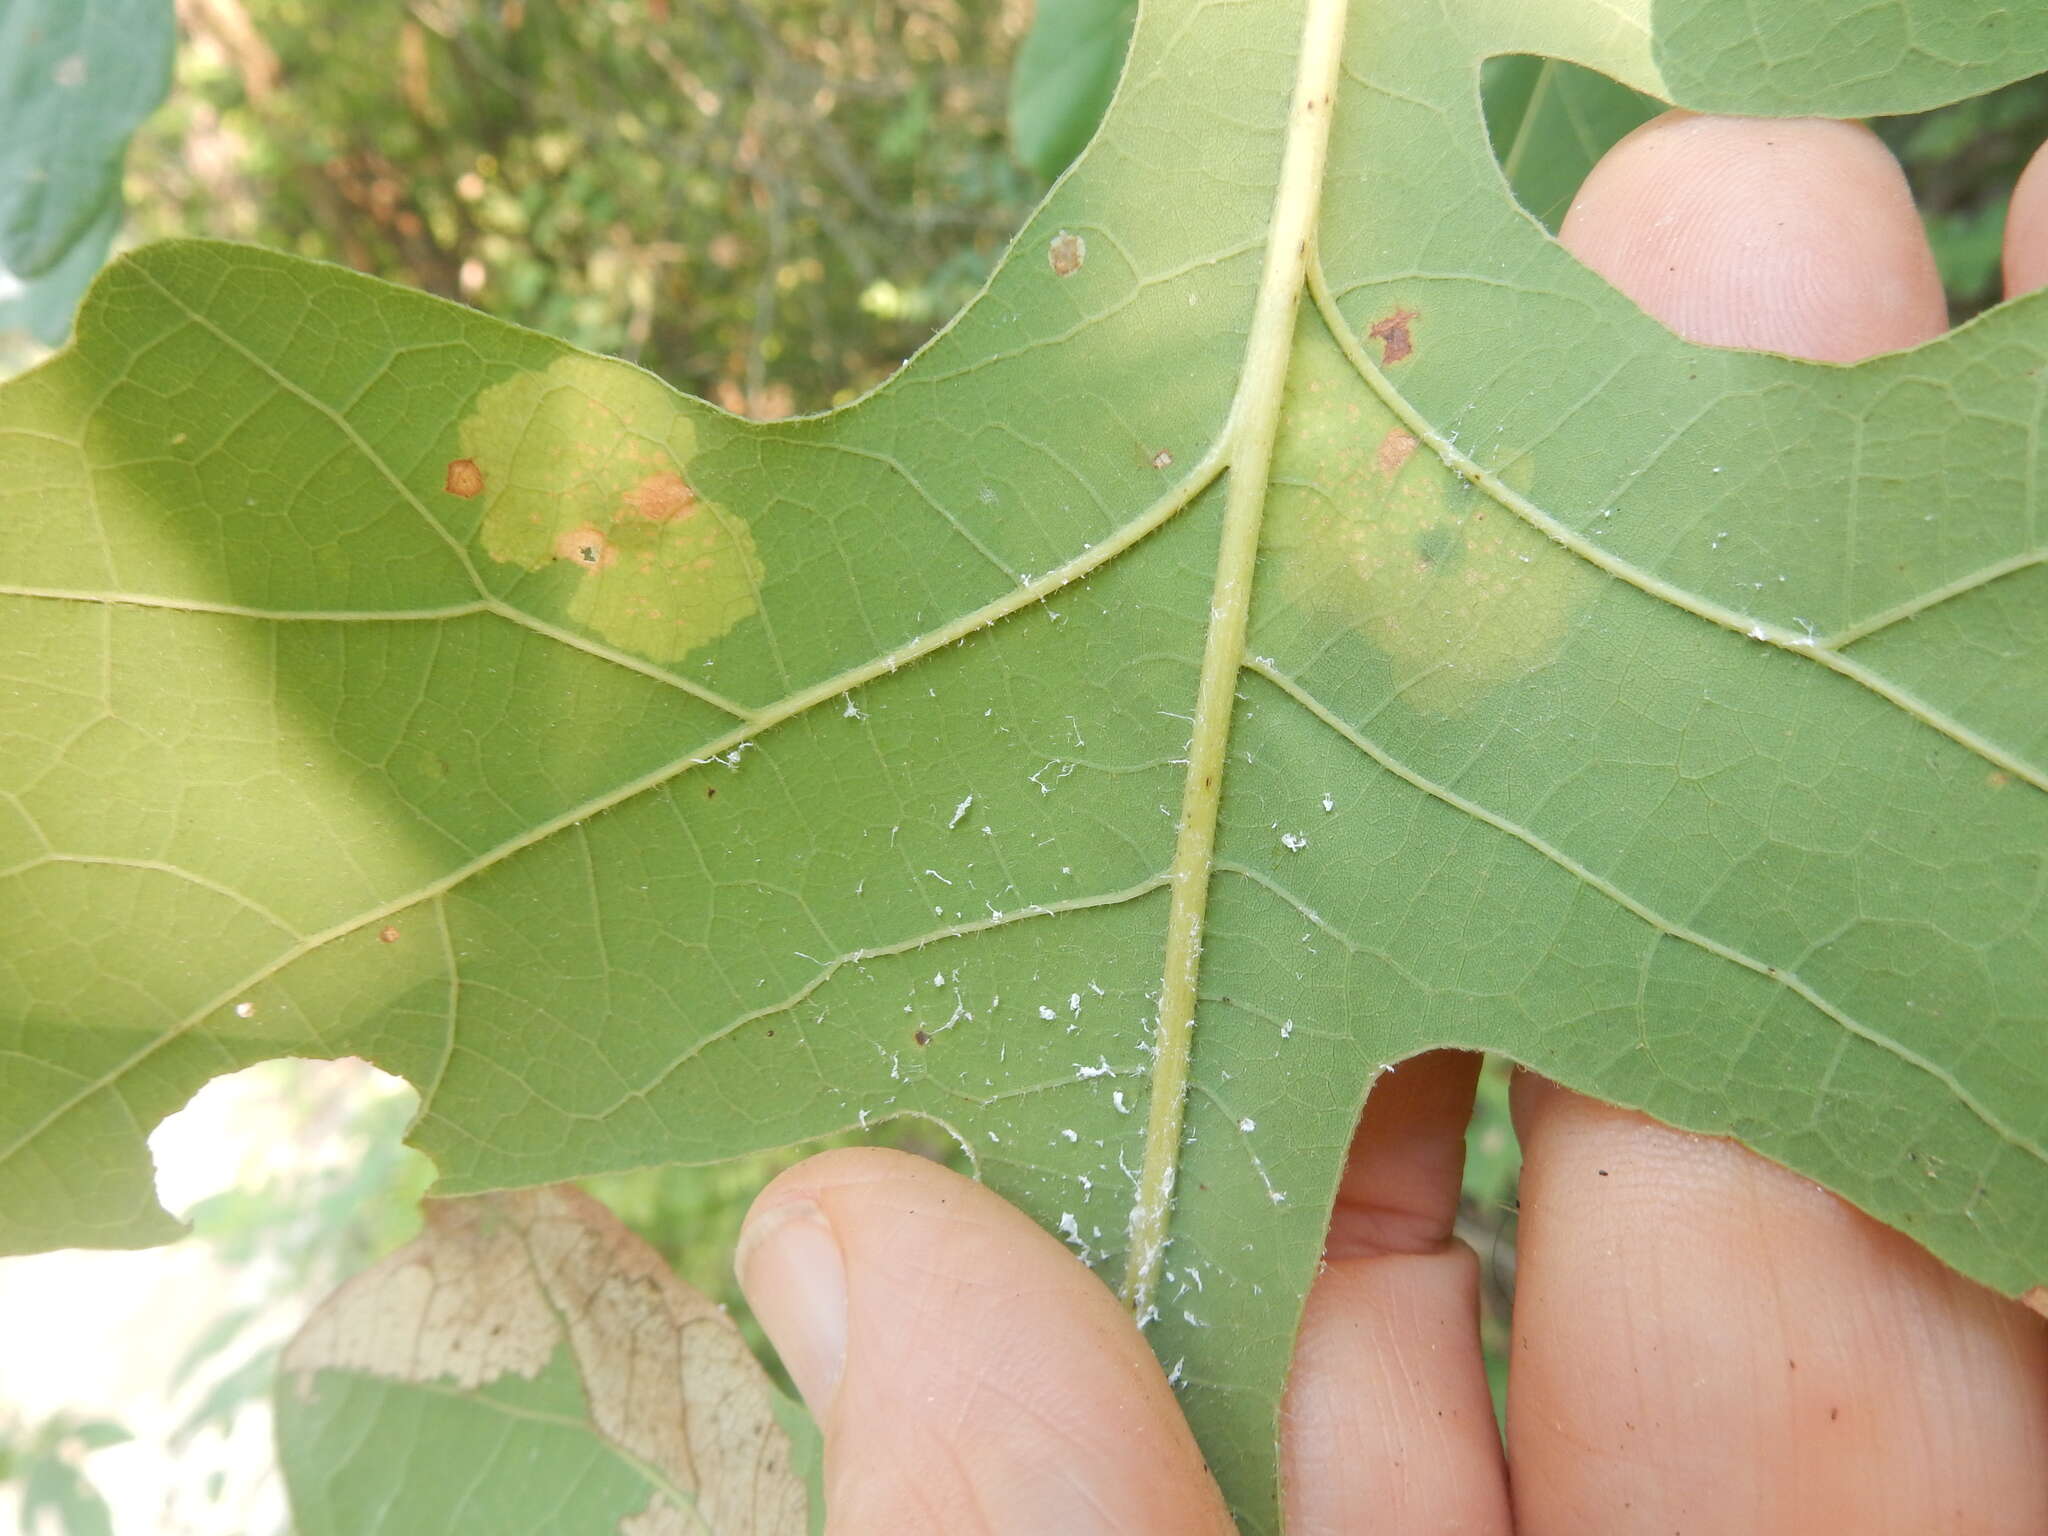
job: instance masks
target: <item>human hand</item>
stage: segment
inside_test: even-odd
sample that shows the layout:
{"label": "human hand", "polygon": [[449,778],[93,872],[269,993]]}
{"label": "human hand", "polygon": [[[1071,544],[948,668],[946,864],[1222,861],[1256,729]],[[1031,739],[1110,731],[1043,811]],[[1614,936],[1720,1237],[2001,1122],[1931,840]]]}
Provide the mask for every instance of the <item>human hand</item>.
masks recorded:
{"label": "human hand", "polygon": [[[1451,1235],[1478,1059],[1434,1051],[1379,1080],[1355,1138],[1294,1359],[1281,1442],[1289,1533],[1683,1533],[1687,1536],[2039,1536],[2048,1531],[2048,1322],[1952,1273],[1914,1245],[1809,1183],[1728,1142],[1683,1134],[1524,1076],[1513,1101],[1524,1154],[1508,1446],[1496,1434],[1476,1331],[1477,1258]],[[1155,1359],[1115,1297],[1058,1242],[986,1188],[903,1153],[854,1149],[813,1158],[771,1183],[749,1215],[739,1260],[743,1286],[827,1435],[827,1504],[834,1536],[1220,1535],[1233,1529]],[[1940,284],[1898,166],[1866,129],[1832,122],[1710,119],[1670,113],[1622,141],[1587,180],[1561,234],[1578,257],[1690,340],[1844,361],[1918,344],[1947,326]],[[2009,293],[2048,283],[2048,156],[2037,156],[2015,193],[2005,249]]]}

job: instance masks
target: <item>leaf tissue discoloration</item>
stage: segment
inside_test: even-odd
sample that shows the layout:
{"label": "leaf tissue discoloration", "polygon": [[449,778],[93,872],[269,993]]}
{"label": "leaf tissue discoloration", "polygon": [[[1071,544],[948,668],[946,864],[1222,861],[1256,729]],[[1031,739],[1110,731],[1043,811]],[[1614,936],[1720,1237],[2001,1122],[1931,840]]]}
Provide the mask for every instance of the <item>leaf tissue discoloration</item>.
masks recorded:
{"label": "leaf tissue discoloration", "polygon": [[[475,462],[485,507],[478,538],[491,559],[532,573],[566,565],[578,575],[566,599],[567,616],[623,649],[659,662],[672,662],[727,633],[757,611],[764,570],[748,523],[703,497],[688,475],[696,444],[695,425],[657,381],[618,365],[586,357],[567,357],[540,373],[523,374],[485,392],[461,428],[461,445]],[[523,603],[540,606],[549,601],[539,586],[519,591]]]}
{"label": "leaf tissue discoloration", "polygon": [[1381,440],[1374,459],[1381,472],[1390,476],[1400,472],[1418,445],[1418,439],[1402,428],[1396,427],[1389,430]]}
{"label": "leaf tissue discoloration", "polygon": [[1276,453],[1275,490],[1264,534],[1270,577],[1285,612],[1323,636],[1348,629],[1366,638],[1391,664],[1390,686],[1415,707],[1446,716],[1466,713],[1494,687],[1556,657],[1574,615],[1590,601],[1600,577],[1446,468],[1372,395],[1324,330],[1310,321],[1299,339],[1290,384],[1290,408]]}
{"label": "leaf tissue discoloration", "polygon": [[729,1318],[670,1272],[661,1258],[597,1202],[567,1186],[428,1203],[423,1235],[350,1282],[320,1307],[284,1353],[287,1390],[302,1404],[325,1390],[328,1372],[478,1394],[480,1414],[494,1416],[483,1389],[512,1376],[530,1381],[563,1360],[581,1389],[590,1429],[600,1446],[656,1472],[646,1505],[619,1526],[634,1533],[708,1530],[744,1536],[798,1536],[807,1529],[808,1493],[794,1468],[791,1444],[775,1413],[773,1389]]}
{"label": "leaf tissue discoloration", "polygon": [[1421,317],[1417,311],[1403,307],[1398,307],[1391,313],[1372,322],[1367,331],[1368,338],[1382,343],[1382,362],[1388,365],[1401,363],[1411,356],[1414,350],[1412,324]]}
{"label": "leaf tissue discoloration", "polygon": [[477,464],[471,459],[459,458],[451,461],[447,467],[443,489],[449,494],[465,499],[472,499],[484,490],[483,476]]}
{"label": "leaf tissue discoloration", "polygon": [[1082,236],[1062,229],[1049,241],[1048,258],[1053,272],[1060,277],[1067,277],[1080,270],[1086,260],[1086,242]]}

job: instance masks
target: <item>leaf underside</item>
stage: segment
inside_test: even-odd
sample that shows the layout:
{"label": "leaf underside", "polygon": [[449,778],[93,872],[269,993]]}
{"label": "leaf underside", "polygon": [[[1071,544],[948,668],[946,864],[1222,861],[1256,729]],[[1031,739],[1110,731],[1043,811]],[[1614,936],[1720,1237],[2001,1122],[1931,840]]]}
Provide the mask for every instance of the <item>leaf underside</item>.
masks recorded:
{"label": "leaf underside", "polygon": [[[1957,6],[1798,8],[1753,67],[1723,71],[1731,4],[1575,8],[1464,0],[1385,15],[1314,7],[1303,33],[1269,7],[1147,6],[1109,120],[975,304],[883,390],[837,414],[764,426],[733,420],[627,367],[347,273],[242,248],[164,245],[115,266],[93,292],[70,350],[0,392],[1,863],[11,921],[0,939],[0,1239],[10,1251],[165,1240],[142,1137],[210,1076],[274,1056],[363,1054],[420,1089],[416,1142],[457,1194],[738,1153],[908,1113],[950,1126],[987,1180],[1147,1300],[1148,1329],[1246,1530],[1275,1529],[1274,1411],[1349,1130],[1374,1073],[1433,1045],[1496,1049],[1583,1091],[1747,1141],[2011,1294],[2048,1279],[2048,572],[2033,455],[2047,324],[2026,300],[1913,352],[1846,369],[1684,345],[1563,254],[1502,183],[1479,105],[1486,56],[1569,58],[1681,104],[1855,113],[1918,109],[2040,68],[2041,40],[1966,32]],[[1154,1058],[1171,933],[1204,896],[1187,1073]],[[1336,64],[1326,177],[1282,170],[1320,128],[1294,87]],[[1225,601],[1218,553],[1250,517],[1257,578]],[[1166,1247],[1129,1263],[1133,1208],[1166,1207]],[[1291,205],[1316,220],[1306,264],[1266,240]],[[1169,1144],[1145,1144],[1163,1102],[1185,1117]]]}

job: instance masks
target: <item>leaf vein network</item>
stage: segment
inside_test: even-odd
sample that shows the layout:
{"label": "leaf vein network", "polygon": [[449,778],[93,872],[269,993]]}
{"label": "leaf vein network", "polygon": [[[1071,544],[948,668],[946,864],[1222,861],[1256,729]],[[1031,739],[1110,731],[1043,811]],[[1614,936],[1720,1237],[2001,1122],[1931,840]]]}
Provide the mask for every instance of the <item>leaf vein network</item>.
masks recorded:
{"label": "leaf vein network", "polygon": [[1617,556],[1545,512],[1455,446],[1392,384],[1364,351],[1340,311],[1319,265],[1309,266],[1308,286],[1333,338],[1367,387],[1452,471],[1539,532],[1604,573],[1653,598],[1734,633],[1808,659],[1867,690],[1994,766],[2048,792],[2048,769],[2001,745],[1876,671],[1828,647],[1821,637],[1762,621],[1675,585]]}
{"label": "leaf vein network", "polygon": [[1669,939],[1681,942],[1761,977],[1791,993],[1845,1031],[1932,1078],[2000,1139],[2048,1167],[2048,1149],[2011,1127],[1945,1067],[1837,1006],[1788,968],[1772,966],[1658,912],[1531,831],[1415,771],[1362,734],[1288,675],[1266,662],[1248,658],[1245,668],[1274,686],[1346,742],[1394,776],[1444,804],[1511,837]]}
{"label": "leaf vein network", "polygon": [[487,869],[577,823],[657,789],[693,769],[715,761],[774,728],[986,628],[1080,580],[1139,543],[1178,514],[1224,470],[1226,445],[1219,439],[1181,481],[1165,491],[1114,535],[1043,575],[899,647],[792,694],[717,737],[625,783],[556,814],[428,882],[297,941],[110,1066],[0,1146],[0,1163],[26,1149],[56,1120],[92,1094],[109,1087],[129,1071],[308,954],[425,901],[436,899]]}

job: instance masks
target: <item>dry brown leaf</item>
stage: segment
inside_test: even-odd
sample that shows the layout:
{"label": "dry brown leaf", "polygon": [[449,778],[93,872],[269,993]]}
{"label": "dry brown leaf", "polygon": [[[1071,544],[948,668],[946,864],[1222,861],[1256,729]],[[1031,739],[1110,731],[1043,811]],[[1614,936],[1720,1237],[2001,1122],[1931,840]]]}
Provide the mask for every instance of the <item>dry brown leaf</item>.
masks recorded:
{"label": "dry brown leaf", "polygon": [[673,1275],[662,1259],[600,1204],[570,1186],[428,1202],[422,1235],[346,1285],[319,1308],[285,1353],[284,1367],[301,1393],[310,1393],[314,1371],[335,1370],[475,1390],[510,1374],[532,1380],[565,1345],[586,1396],[595,1432],[696,1502],[694,1511],[659,1493],[645,1510],[621,1524],[622,1536],[803,1536],[807,1526],[808,1492],[793,1466],[790,1440],[773,1415],[771,1383],[726,1314]]}

